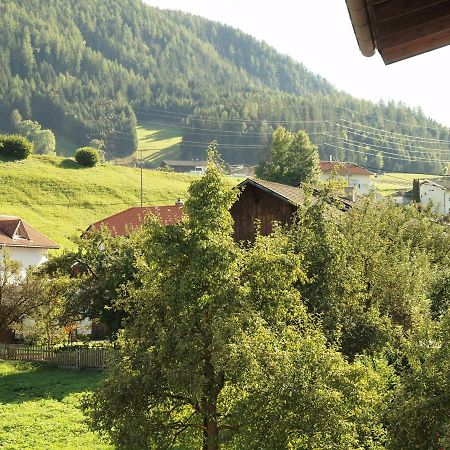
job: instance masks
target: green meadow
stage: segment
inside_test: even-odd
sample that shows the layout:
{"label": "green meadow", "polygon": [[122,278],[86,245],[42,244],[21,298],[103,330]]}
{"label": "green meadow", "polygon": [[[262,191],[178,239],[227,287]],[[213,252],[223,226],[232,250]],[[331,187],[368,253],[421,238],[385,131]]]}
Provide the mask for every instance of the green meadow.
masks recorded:
{"label": "green meadow", "polygon": [[175,160],[180,158],[180,144],[182,140],[182,132],[180,128],[172,124],[165,124],[145,121],[147,122],[140,122],[137,127],[138,149],[131,155],[117,160],[118,164],[131,165],[136,165],[136,162],[142,158],[146,164],[150,164],[155,167],[159,166],[163,159]]}
{"label": "green meadow", "polygon": [[29,363],[11,362],[0,361],[0,448],[7,450],[51,450],[74,449],[105,450],[114,448],[102,442],[98,436],[88,430],[83,421],[83,416],[79,407],[82,394],[96,388],[101,379],[101,372],[88,370],[82,371],[58,369]]}
{"label": "green meadow", "polygon": [[413,181],[415,179],[429,179],[439,177],[436,175],[407,173],[399,172],[401,173],[386,173],[382,175],[378,175],[374,180],[377,186],[379,192],[384,195],[389,195],[395,192],[400,190],[405,191],[412,189]]}
{"label": "green meadow", "polygon": [[[59,157],[39,156],[32,156],[26,160],[18,161],[0,161],[0,214],[17,215],[63,247],[73,247],[71,237],[78,236],[92,223],[127,208],[140,205],[140,169],[107,164],[91,168],[83,168],[73,160]],[[179,198],[185,198],[189,184],[193,180],[192,176],[143,169],[144,205],[171,205]]]}

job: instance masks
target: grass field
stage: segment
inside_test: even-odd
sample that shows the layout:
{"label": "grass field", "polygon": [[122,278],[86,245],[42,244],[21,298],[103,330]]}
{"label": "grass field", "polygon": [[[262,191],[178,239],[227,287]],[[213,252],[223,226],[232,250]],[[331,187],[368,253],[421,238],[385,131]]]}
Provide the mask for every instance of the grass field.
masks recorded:
{"label": "grass field", "polygon": [[134,154],[118,160],[118,164],[133,165],[142,157],[145,162],[157,166],[164,159],[180,159],[180,145],[182,138],[182,133],[180,129],[173,125],[167,124],[166,126],[159,123],[146,122],[140,123],[137,127],[138,149]]}
{"label": "grass field", "polygon": [[393,193],[399,190],[408,190],[412,189],[413,181],[415,179],[426,179],[435,178],[439,175],[418,174],[404,173],[386,173],[382,175],[378,175],[375,179],[377,186],[379,192],[384,195],[388,195]]}
{"label": "grass field", "polygon": [[79,449],[94,450],[113,449],[109,445],[102,443],[98,436],[88,431],[83,422],[83,417],[79,407],[80,399],[83,393],[92,390],[100,381],[102,373],[93,371],[80,371],[56,369],[25,363],[0,361],[0,448],[7,450],[34,450],[39,449],[46,450]]}
{"label": "grass field", "polygon": [[[91,168],[82,168],[75,161],[58,157],[31,156],[28,160],[13,162],[0,161],[0,214],[17,215],[64,247],[73,247],[70,236],[79,236],[91,223],[132,206],[140,206],[140,170],[132,168],[108,165]],[[187,175],[144,170],[144,205],[173,204],[179,198],[185,198],[189,184],[193,178]]]}

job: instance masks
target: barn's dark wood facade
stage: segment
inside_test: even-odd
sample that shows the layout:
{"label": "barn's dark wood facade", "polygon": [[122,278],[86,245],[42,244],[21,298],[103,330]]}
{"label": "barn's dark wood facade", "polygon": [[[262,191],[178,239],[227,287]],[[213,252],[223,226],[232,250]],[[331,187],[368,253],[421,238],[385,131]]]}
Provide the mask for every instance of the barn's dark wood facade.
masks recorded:
{"label": "barn's dark wood facade", "polygon": [[355,33],[360,49],[365,56],[372,56],[376,47],[386,64],[388,64],[445,46],[450,44],[450,0],[346,0]]}
{"label": "barn's dark wood facade", "polygon": [[273,222],[278,222],[282,224],[287,224],[291,223],[292,218],[303,198],[302,189],[261,180],[247,179],[238,186],[241,191],[238,201],[231,207],[231,214],[235,222],[234,226],[235,230],[234,237],[236,241],[253,241],[255,236],[255,221],[259,219],[261,226],[261,232],[264,236],[270,234],[273,228]]}

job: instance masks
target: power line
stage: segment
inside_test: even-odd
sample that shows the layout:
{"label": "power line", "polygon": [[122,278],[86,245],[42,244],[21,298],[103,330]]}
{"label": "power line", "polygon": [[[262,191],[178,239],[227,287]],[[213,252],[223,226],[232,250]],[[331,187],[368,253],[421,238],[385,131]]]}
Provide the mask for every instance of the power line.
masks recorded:
{"label": "power line", "polygon": [[[281,119],[277,120],[255,119],[250,118],[240,119],[239,118],[233,119],[221,119],[208,116],[191,113],[185,114],[168,112],[170,111],[156,110],[157,111],[161,111],[153,113],[136,110],[134,111],[139,115],[147,115],[160,117],[164,117],[174,119],[178,119],[182,120],[187,118],[191,118],[210,122],[225,123],[230,123],[232,124],[249,122],[253,123],[264,124],[275,124],[290,123],[294,124],[301,123],[306,123],[310,124],[315,123],[320,123],[324,121],[310,120],[285,120]],[[171,116],[166,114],[178,114],[178,116]]]}
{"label": "power line", "polygon": [[[397,149],[376,144],[371,144],[373,145],[362,143],[364,142],[349,140],[351,139],[346,139],[339,136],[335,136],[325,133],[326,135],[330,137],[334,137],[341,141],[343,141],[350,144],[359,146],[360,147],[368,146],[370,148],[375,150],[378,149],[393,150],[391,151],[395,152],[390,154],[398,155],[399,153]],[[417,159],[430,160],[432,159],[430,159],[426,157],[416,156],[412,156]],[[418,153],[422,154],[425,152],[417,151],[415,152],[411,150],[407,154],[414,153]],[[434,161],[442,161],[439,159],[437,160],[432,160]],[[379,151],[382,152],[382,150]]]}
{"label": "power line", "polygon": [[[383,150],[373,149],[376,153],[380,153],[385,155],[403,156],[404,160],[407,161],[416,160],[416,161],[439,162],[450,162],[450,160],[448,161],[444,160],[418,156],[402,155],[398,155],[400,154],[394,150],[397,150],[387,147],[383,147],[388,150],[392,150],[392,152],[387,151]],[[364,145],[356,141],[349,140],[341,138],[337,138],[342,142],[352,145],[356,145],[360,148],[365,146]],[[353,151],[350,148],[349,151]]]}
{"label": "power line", "polygon": [[450,161],[442,160],[435,160],[427,159],[423,161],[415,159],[402,157],[392,156],[388,156],[392,153],[385,152],[381,152],[374,153],[345,148],[346,147],[339,146],[326,142],[323,144],[325,145],[352,153],[356,153],[361,154],[368,156],[377,156],[377,153],[382,153],[383,157],[389,159],[398,160],[411,163],[412,162],[434,162],[449,163]]}
{"label": "power line", "polygon": [[[346,128],[346,132],[350,134],[365,138],[369,138],[380,141],[386,143],[397,145],[401,145],[410,147],[414,147],[408,152],[415,151],[417,149],[421,149],[429,151],[440,152],[445,153],[450,152],[450,149],[434,148],[426,147],[422,147],[418,145],[406,142],[396,141],[385,141],[380,137],[373,134],[369,134],[365,135],[352,130],[354,128],[344,127],[342,128]],[[376,143],[372,145],[377,145]],[[372,144],[367,144],[370,145]]]}
{"label": "power line", "polygon": [[[387,133],[393,135],[397,135],[406,138],[414,140],[419,140],[425,142],[439,142],[443,143],[450,144],[450,141],[442,140],[431,138],[425,138],[418,136],[407,135],[400,133],[395,132],[381,129],[365,125],[355,122],[350,121],[345,119],[341,119],[340,118],[341,122],[349,123],[353,125],[356,125],[360,127],[369,129],[377,131],[381,133]],[[337,126],[341,126],[337,124],[329,121],[325,121],[328,123]]]}
{"label": "power line", "polygon": [[[404,139],[410,141],[419,141],[422,143],[429,143],[435,145],[441,143],[450,146],[450,141],[431,138],[426,138],[419,136],[408,135],[365,125],[357,122],[353,122],[345,119],[340,119],[340,121],[346,123],[359,127],[372,130],[372,136],[374,131],[393,139]],[[241,137],[249,137],[265,135],[270,136],[274,133],[272,132],[263,133],[252,131],[248,132],[244,131],[243,132],[230,130],[204,128],[198,127],[189,127],[182,125],[171,125],[164,123],[152,121],[140,120],[144,123],[159,125],[174,129],[187,129],[196,130],[196,134],[203,131],[222,133],[226,135],[231,134],[239,135]],[[313,124],[322,124],[327,126],[336,127],[369,133],[367,131],[351,127],[327,120],[321,121],[305,121],[304,123]],[[309,135],[317,135],[323,132],[308,132]],[[183,134],[187,134],[189,133],[183,130]],[[298,121],[295,123],[302,123],[302,121]]]}
{"label": "power line", "polygon": [[[402,125],[410,127],[421,128],[429,130],[439,130],[439,128],[435,127],[431,127],[423,125],[414,124],[410,124],[402,122],[389,119],[382,117],[364,113],[360,111],[350,109],[343,106],[339,106],[335,105],[336,108],[359,114],[368,117],[396,124],[397,125]],[[449,128],[443,125],[442,126],[443,129]],[[428,118],[426,118],[426,120],[431,120]]]}
{"label": "power line", "polygon": [[[448,131],[450,128],[444,125],[436,126],[431,126],[408,123],[390,119],[382,116],[366,113],[343,106],[334,104],[324,105],[324,106],[342,110],[385,122],[389,122],[398,126],[405,126],[411,128],[419,128],[427,130],[440,131],[444,130]],[[192,117],[197,117],[211,120],[217,120],[210,117],[190,112],[182,113],[165,110],[154,108],[151,109],[157,112],[156,114],[162,113],[177,116],[181,118]],[[290,107],[288,104],[283,107],[283,111],[298,111],[310,108],[310,105],[298,105]],[[243,119],[237,118],[235,119],[216,119],[224,122],[228,122],[232,123],[246,121],[258,122],[258,121],[254,119]],[[298,123],[298,121],[269,120],[262,119],[259,123],[267,122],[268,123],[277,124],[281,122],[288,123]],[[139,110],[135,110],[136,113],[141,114],[146,114],[151,115],[151,112]],[[410,113],[415,119],[418,116],[413,112]],[[432,120],[429,118],[425,118],[425,120]],[[309,121],[310,123],[314,123],[316,121]],[[380,106],[380,108],[387,109],[384,107]],[[384,110],[379,112],[384,113]]]}

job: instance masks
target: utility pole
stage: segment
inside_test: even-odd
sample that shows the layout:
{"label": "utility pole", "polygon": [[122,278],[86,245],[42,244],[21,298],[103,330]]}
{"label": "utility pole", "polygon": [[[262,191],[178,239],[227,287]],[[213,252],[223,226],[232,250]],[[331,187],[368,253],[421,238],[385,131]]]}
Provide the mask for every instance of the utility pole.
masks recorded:
{"label": "utility pole", "polygon": [[140,206],[143,207],[143,160],[142,149],[140,152]]}

